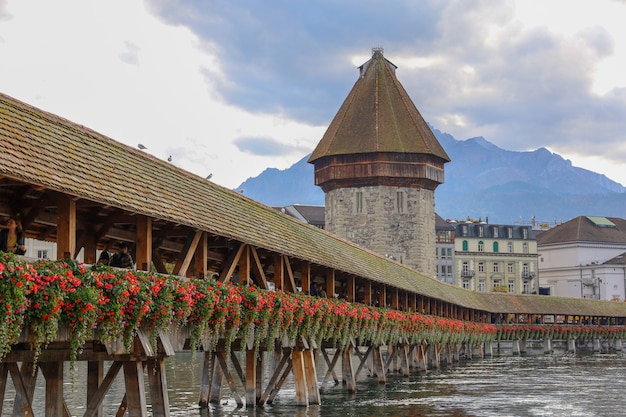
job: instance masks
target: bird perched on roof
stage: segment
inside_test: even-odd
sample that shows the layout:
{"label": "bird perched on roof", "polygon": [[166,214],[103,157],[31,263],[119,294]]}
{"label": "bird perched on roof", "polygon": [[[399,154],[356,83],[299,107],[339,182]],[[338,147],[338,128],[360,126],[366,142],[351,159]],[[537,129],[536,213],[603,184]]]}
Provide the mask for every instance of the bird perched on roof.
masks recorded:
{"label": "bird perched on roof", "polygon": [[172,160],[172,156],[170,155],[167,159],[168,162],[171,162]]}
{"label": "bird perched on roof", "polygon": [[144,150],[148,148],[142,144],[138,144],[137,146],[140,150]]}
{"label": "bird perched on roof", "polygon": [[211,179],[213,174],[211,173],[207,176],[206,177],[207,180]]}

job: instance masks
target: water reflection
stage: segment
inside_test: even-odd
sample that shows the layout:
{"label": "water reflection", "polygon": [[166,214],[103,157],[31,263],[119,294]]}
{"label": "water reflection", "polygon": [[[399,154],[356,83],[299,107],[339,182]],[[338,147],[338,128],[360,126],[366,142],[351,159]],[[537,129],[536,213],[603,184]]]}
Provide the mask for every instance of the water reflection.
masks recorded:
{"label": "water reflection", "polygon": [[[626,404],[623,394],[626,381],[626,356],[622,354],[596,354],[517,356],[505,356],[459,363],[450,367],[426,373],[414,372],[408,377],[390,374],[386,385],[382,385],[364,373],[359,377],[357,394],[349,394],[342,385],[325,385],[322,395],[322,404],[306,408],[294,406],[295,394],[292,381],[288,380],[273,404],[255,408],[238,408],[233,400],[229,398],[229,388],[225,384],[221,403],[202,410],[198,406],[199,387],[202,375],[203,354],[182,353],[168,360],[166,368],[172,417],[192,416],[211,417],[296,417],[420,416],[491,417],[586,416],[610,417],[623,415]],[[86,364],[77,362],[75,371],[66,370],[65,397],[72,415],[80,416],[84,413]],[[119,375],[105,401],[104,408],[106,416],[115,415],[123,393],[123,379]],[[43,415],[44,381],[40,375],[36,390],[35,415]],[[13,402],[11,379],[1,415],[11,415]],[[323,376],[325,369],[321,360],[318,364],[318,374]]]}

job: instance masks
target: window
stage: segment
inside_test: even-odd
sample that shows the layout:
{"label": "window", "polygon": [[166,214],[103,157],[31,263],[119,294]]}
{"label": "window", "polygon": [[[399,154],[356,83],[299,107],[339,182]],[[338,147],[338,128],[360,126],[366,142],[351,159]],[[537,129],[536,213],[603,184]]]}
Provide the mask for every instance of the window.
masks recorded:
{"label": "window", "polygon": [[484,237],[484,230],[483,226],[478,226],[478,236],[480,237]]}
{"label": "window", "polygon": [[469,267],[468,262],[463,262],[462,267],[462,271],[465,275],[466,274],[469,272]]}
{"label": "window", "polygon": [[507,227],[507,238],[512,239],[513,237],[513,228],[511,227]]}
{"label": "window", "polygon": [[529,265],[528,263],[524,263],[523,266],[523,273],[526,275],[530,274],[529,273]]}
{"label": "window", "polygon": [[514,272],[514,264],[512,263],[508,263],[507,266],[507,271],[509,274],[513,274]]}
{"label": "window", "polygon": [[529,252],[528,244],[526,243],[524,243],[523,246],[523,252],[524,254],[528,254]]}
{"label": "window", "polygon": [[38,249],[37,254],[38,259],[48,259],[48,250],[39,250]]}
{"label": "window", "polygon": [[402,213],[404,212],[405,202],[405,196],[403,191],[398,191],[396,195],[396,199],[397,199],[396,203],[397,207],[397,211],[398,213]]}
{"label": "window", "polygon": [[499,246],[498,242],[493,242],[493,251],[494,253],[498,253],[499,251]]}
{"label": "window", "polygon": [[493,272],[496,273],[500,272],[500,266],[499,262],[494,262],[493,265]]}
{"label": "window", "polygon": [[461,230],[463,236],[467,236],[468,234],[468,230],[467,225],[462,225]]}
{"label": "window", "polygon": [[484,269],[484,262],[479,262],[478,265],[478,272],[484,273],[485,272]]}
{"label": "window", "polygon": [[447,265],[447,271],[446,275],[449,277],[451,277],[453,275],[452,272],[452,265]]}
{"label": "window", "polygon": [[508,283],[508,292],[510,293],[514,293],[515,291],[515,285],[514,280],[509,280]]}
{"label": "window", "polygon": [[363,213],[363,194],[361,191],[357,191],[356,194],[356,213]]}
{"label": "window", "polygon": [[484,252],[484,243],[483,241],[479,241],[478,244],[478,252]]}
{"label": "window", "polygon": [[466,240],[465,239],[462,243],[462,250],[466,252],[468,251],[468,241]]}
{"label": "window", "polygon": [[493,236],[494,238],[498,238],[499,236],[499,231],[498,227],[493,227]]}
{"label": "window", "polygon": [[452,248],[446,248],[447,256],[447,258],[450,258],[448,259],[452,258]]}
{"label": "window", "polygon": [[463,284],[462,284],[464,289],[470,289],[470,284],[469,280],[465,279],[464,281],[463,279]]}
{"label": "window", "polygon": [[452,237],[451,231],[438,231],[437,234],[437,238],[440,243],[452,242],[452,240],[451,235]]}
{"label": "window", "polygon": [[[436,258],[439,259],[439,247],[437,247],[435,248]],[[442,250],[443,252],[443,247]]]}
{"label": "window", "polygon": [[526,228],[522,228],[522,235],[523,239],[528,239],[528,229]]}
{"label": "window", "polygon": [[507,245],[507,252],[509,253],[513,253],[513,246],[512,242],[508,242]]}
{"label": "window", "polygon": [[480,280],[479,283],[478,287],[478,291],[483,292],[485,292],[485,280]]}
{"label": "window", "polygon": [[528,281],[524,281],[523,286],[523,293],[528,294],[530,293],[530,283]]}

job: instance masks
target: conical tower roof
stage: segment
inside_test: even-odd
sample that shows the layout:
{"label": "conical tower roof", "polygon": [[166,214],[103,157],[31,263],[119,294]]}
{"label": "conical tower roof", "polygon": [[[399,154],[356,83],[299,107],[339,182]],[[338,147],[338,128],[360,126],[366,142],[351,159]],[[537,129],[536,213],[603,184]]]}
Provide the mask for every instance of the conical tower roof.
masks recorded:
{"label": "conical tower roof", "polygon": [[396,66],[383,57],[382,48],[375,48],[371,59],[360,67],[360,76],[355,84],[308,161],[315,165],[315,182],[326,192],[338,188],[386,185],[434,190],[438,185],[444,182],[444,166],[450,159],[424,120],[395,75]]}
{"label": "conical tower roof", "polygon": [[451,161],[401,84],[396,77],[395,71],[397,67],[383,56],[382,49],[375,48],[371,59],[360,67],[360,76],[347,97],[318,145],[309,159],[310,164],[326,156],[384,152],[418,154],[428,154],[442,159],[444,163]]}

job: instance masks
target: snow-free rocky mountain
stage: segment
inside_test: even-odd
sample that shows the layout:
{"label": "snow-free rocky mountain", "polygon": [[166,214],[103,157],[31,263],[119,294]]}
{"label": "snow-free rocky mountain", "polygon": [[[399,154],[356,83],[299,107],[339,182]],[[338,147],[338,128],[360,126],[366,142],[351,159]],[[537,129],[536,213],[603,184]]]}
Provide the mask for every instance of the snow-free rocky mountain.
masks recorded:
{"label": "snow-free rocky mountain", "polygon": [[[481,137],[464,140],[457,140],[449,134],[433,129],[435,135],[452,160],[445,165],[445,183],[436,188],[435,197],[436,212],[444,218],[463,220],[468,218],[486,220],[493,224],[516,224],[520,222],[529,223],[533,215],[538,223],[560,223],[581,215],[605,216],[626,218],[626,187],[598,173],[572,166],[571,162],[543,148],[528,152],[505,151]],[[307,162],[309,154],[288,169],[282,170],[268,168],[258,176],[247,180],[236,188],[249,197],[270,206],[285,206],[293,204],[324,205],[324,195],[321,189],[314,185],[313,165]]]}

